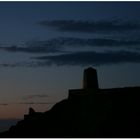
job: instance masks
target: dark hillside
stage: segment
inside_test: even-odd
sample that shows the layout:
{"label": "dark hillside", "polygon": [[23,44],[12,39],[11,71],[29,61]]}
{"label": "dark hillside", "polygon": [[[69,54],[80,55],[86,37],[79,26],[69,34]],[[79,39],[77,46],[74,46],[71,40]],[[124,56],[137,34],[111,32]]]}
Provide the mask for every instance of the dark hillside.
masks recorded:
{"label": "dark hillside", "polygon": [[35,112],[31,107],[28,115],[25,115],[24,120],[18,122],[17,125],[13,126],[6,132],[0,134],[0,137],[23,138],[91,138],[97,137],[110,138],[127,138],[132,137],[130,138],[140,137],[140,87],[113,88],[113,89],[98,89],[97,75],[96,70],[91,68],[87,68],[89,69],[85,70],[84,77],[83,89],[69,90],[69,95],[68,99],[66,99],[54,105],[52,109],[43,113]]}

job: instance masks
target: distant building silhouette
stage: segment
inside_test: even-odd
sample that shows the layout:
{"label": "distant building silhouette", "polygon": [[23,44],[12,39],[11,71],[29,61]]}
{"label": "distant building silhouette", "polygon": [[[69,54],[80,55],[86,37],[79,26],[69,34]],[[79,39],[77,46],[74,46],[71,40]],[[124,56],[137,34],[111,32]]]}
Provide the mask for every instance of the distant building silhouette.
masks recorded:
{"label": "distant building silhouette", "polygon": [[81,89],[70,89],[69,92],[69,99],[73,98],[71,99],[79,100],[81,98],[85,98],[83,97],[90,93],[94,94],[97,93],[98,89],[99,90],[98,82],[97,73],[96,69],[95,69],[91,67],[88,68],[84,70],[83,79],[83,88]]}
{"label": "distant building silhouette", "polygon": [[24,119],[30,119],[31,120],[39,117],[43,114],[40,112],[35,112],[35,110],[34,109],[30,107],[29,109],[29,113],[24,115]]}
{"label": "distant building silhouette", "polygon": [[98,85],[97,73],[96,69],[95,69],[91,67],[88,68],[84,70],[83,84],[83,88],[86,89],[98,89],[99,88]]}
{"label": "distant building silhouette", "polygon": [[29,108],[29,115],[34,115],[32,114],[36,113],[34,109],[33,108]]}

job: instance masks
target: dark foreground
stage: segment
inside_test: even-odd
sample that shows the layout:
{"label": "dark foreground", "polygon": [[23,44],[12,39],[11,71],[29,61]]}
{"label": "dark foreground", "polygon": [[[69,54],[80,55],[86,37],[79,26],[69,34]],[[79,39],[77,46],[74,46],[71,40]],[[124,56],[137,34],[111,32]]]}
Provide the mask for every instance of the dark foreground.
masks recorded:
{"label": "dark foreground", "polygon": [[[91,80],[92,75],[90,74],[85,78],[84,89],[70,90],[68,98],[54,105],[52,109],[46,112],[42,113],[36,112],[30,108],[29,115],[25,115],[23,120],[18,122],[17,125],[13,126],[6,132],[0,133],[0,137],[9,138],[140,138],[140,87],[115,88],[113,89],[99,89],[96,82],[97,78],[96,76]],[[93,89],[92,86],[92,81],[94,84]],[[95,71],[93,75],[97,73],[95,73]]]}
{"label": "dark foreground", "polygon": [[[111,89],[95,91],[82,91],[82,95],[69,96],[69,98],[58,103],[49,111],[42,113],[36,113],[30,108],[30,114],[24,118],[24,120],[18,122],[17,125],[13,126],[6,132],[0,134],[0,137],[29,138],[70,138],[68,137],[75,138],[90,138],[88,137],[118,138],[123,137],[127,138],[132,137],[130,138],[140,137],[140,87],[136,88]],[[84,92],[87,93],[89,94],[84,94]]]}

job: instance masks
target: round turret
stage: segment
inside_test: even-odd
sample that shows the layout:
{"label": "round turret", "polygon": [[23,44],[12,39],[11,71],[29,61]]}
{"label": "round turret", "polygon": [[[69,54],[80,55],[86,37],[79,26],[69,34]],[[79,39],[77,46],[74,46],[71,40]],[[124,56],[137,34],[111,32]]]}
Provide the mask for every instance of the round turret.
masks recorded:
{"label": "round turret", "polygon": [[91,67],[88,68],[84,70],[83,86],[84,89],[98,89],[99,88],[98,85],[97,73],[96,69],[95,69]]}

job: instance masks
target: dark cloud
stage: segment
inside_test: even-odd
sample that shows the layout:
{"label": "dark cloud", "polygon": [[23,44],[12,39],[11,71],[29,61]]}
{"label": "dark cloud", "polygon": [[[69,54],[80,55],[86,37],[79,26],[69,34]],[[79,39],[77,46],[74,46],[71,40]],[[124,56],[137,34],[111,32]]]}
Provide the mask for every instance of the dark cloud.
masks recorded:
{"label": "dark cloud", "polygon": [[[0,64],[0,67],[11,67],[9,68],[18,67],[44,67],[53,65],[53,64],[58,66],[67,65],[78,65],[82,66],[95,65],[95,66],[106,65],[122,63],[140,63],[140,54],[139,52],[129,51],[119,50],[121,51],[108,51],[100,52],[92,51],[69,53],[53,55],[42,56],[38,57],[32,57],[30,58],[34,61],[26,62],[21,62],[13,64]],[[49,96],[47,95],[27,95],[29,96],[24,97],[24,99],[41,98],[46,98]]]}
{"label": "dark cloud", "polygon": [[0,106],[7,106],[9,104],[5,103],[0,103]]}
{"label": "dark cloud", "polygon": [[127,46],[131,46],[140,45],[140,40],[131,40],[113,39],[105,39],[101,38],[91,39],[80,38],[68,37],[58,37],[60,38],[56,38],[45,41],[32,41],[25,44],[26,47],[10,46],[12,47],[0,47],[1,50],[3,50],[11,52],[17,52],[34,53],[52,53],[65,52],[65,48],[73,48],[78,47],[80,49],[82,47],[88,47],[86,46],[97,47],[105,46],[110,47]]}
{"label": "dark cloud", "polygon": [[62,49],[61,50],[66,47],[77,46],[81,47],[82,46],[121,46],[128,45],[126,46],[135,45],[140,45],[140,41],[139,39],[135,40],[114,39],[98,38],[87,39],[85,38],[64,37],[58,37],[60,38],[55,38],[47,41],[45,42],[49,42],[49,46],[54,47],[58,49]]}
{"label": "dark cloud", "polygon": [[[44,65],[44,62],[36,61],[31,61],[27,62],[20,62],[16,63],[16,62],[11,64],[11,63],[6,62],[8,63],[0,63],[0,68],[13,68],[22,67],[31,68],[32,67],[33,68],[42,67],[46,66],[46,62]],[[48,63],[47,65],[49,65]]]}
{"label": "dark cloud", "polygon": [[27,62],[17,62],[13,63],[15,62],[11,63],[6,62],[8,63],[0,63],[0,68],[10,68],[23,67],[36,67],[43,66],[43,64],[36,61],[31,61]]}
{"label": "dark cloud", "polygon": [[107,32],[105,31],[110,32],[115,31],[119,32],[126,31],[135,30],[139,30],[140,28],[140,24],[136,22],[129,22],[127,21],[125,22],[117,20],[105,21],[106,20],[96,21],[90,21],[74,20],[56,20],[48,21],[50,20],[45,20],[38,23],[41,25],[47,27],[52,27],[60,31],[78,32],[86,32],[90,33],[99,32]]}
{"label": "dark cloud", "polygon": [[32,67],[35,68],[36,67],[40,67],[45,66],[44,63],[43,63],[36,61],[32,61],[28,62],[20,62],[16,63],[16,62],[11,64],[11,63],[6,62],[8,63],[0,63],[0,68],[12,68],[23,67],[27,67],[25,68],[30,67],[28,68]]}
{"label": "dark cloud", "polygon": [[100,65],[109,64],[124,63],[128,62],[139,63],[140,61],[140,54],[136,52],[124,51],[108,51],[104,52],[78,52],[66,54],[57,55],[53,56],[43,56],[35,58],[43,61],[44,61],[44,63],[48,64],[65,65]]}
{"label": "dark cloud", "polygon": [[40,98],[48,98],[49,96],[45,94],[37,94],[35,95],[28,95],[23,97],[23,100],[33,99]]}
{"label": "dark cloud", "polygon": [[60,50],[60,48],[57,49],[55,46],[49,45],[48,41],[33,41],[28,43],[27,44],[26,42],[25,47],[14,46],[6,47],[0,47],[1,50],[3,50],[11,52],[17,52],[32,53],[52,53],[59,52]]}
{"label": "dark cloud", "polygon": [[140,40],[138,39],[134,40],[114,39],[98,38],[89,39],[81,38],[63,37],[59,37],[61,38],[57,38],[50,40],[49,41],[52,47],[53,46],[63,48],[67,47],[76,46],[82,47],[83,46],[108,46],[108,47],[111,46],[126,46],[124,45],[128,46],[135,45],[140,45]]}
{"label": "dark cloud", "polygon": [[1,63],[0,66],[0,68],[5,67],[6,68],[7,67],[11,67],[12,68],[20,66],[20,64],[14,63],[16,64],[5,63]]}

